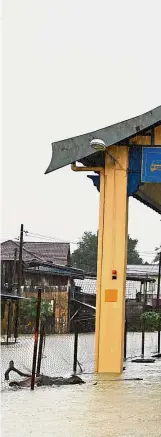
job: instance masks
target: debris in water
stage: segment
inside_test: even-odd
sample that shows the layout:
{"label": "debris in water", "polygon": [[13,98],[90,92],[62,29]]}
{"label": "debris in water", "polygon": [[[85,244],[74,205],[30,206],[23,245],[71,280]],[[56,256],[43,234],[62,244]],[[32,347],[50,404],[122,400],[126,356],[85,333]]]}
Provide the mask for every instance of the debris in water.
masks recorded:
{"label": "debris in water", "polygon": [[132,359],[131,362],[134,363],[154,363],[155,361],[155,359],[151,358],[135,358],[137,359]]}
{"label": "debris in water", "polygon": [[[83,384],[86,383],[77,375],[73,375],[69,377],[51,377],[44,375],[40,375],[35,377],[35,384],[38,386],[51,386],[56,385],[54,386]],[[5,373],[5,380],[9,381],[9,374],[12,370],[13,371],[19,375],[27,378],[23,380],[19,381],[13,381],[9,382],[9,386],[12,387],[30,387],[32,375],[27,374],[20,371],[14,367],[14,363],[12,359],[9,364],[9,367]]]}

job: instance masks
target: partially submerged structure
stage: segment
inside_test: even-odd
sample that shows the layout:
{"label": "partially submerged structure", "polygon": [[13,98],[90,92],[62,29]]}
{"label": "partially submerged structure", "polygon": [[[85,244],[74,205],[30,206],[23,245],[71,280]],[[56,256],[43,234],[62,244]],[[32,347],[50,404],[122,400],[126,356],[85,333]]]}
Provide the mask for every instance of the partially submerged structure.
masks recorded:
{"label": "partially submerged structure", "polygon": [[[156,310],[157,285],[158,265],[153,266],[141,265],[137,266],[133,265],[134,266],[127,266],[125,299],[125,307],[126,327],[128,331],[136,331],[141,329],[141,315],[144,310],[149,311]],[[89,275],[84,280],[76,279],[75,281],[75,288],[73,294],[71,304],[71,329],[74,328],[74,323],[77,323],[80,332],[90,332],[95,330],[95,314],[96,302],[97,282],[97,278]],[[161,297],[158,302],[161,309]]]}
{"label": "partially submerged structure", "polygon": [[[71,164],[74,171],[91,171],[96,173],[90,176],[94,184],[100,192],[100,212],[98,254],[97,287],[96,320],[96,337],[95,370],[99,372],[108,372],[121,373],[123,368],[123,347],[125,312],[125,288],[127,252],[128,206],[128,197],[132,196],[160,214],[161,210],[161,106],[160,106],[144,114],[102,129],[58,142],[52,144],[52,158],[46,173],[51,172],[67,165]],[[76,166],[78,160],[84,167]]]}
{"label": "partially submerged structure", "polygon": [[[84,275],[81,270],[70,267],[70,247],[69,243],[37,242],[23,242],[22,258],[23,262],[22,269],[22,281],[21,294],[27,298],[37,297],[37,290],[39,286],[43,290],[42,299],[46,300],[51,303],[53,315],[52,322],[52,330],[56,333],[64,333],[69,331],[70,305],[70,292],[74,284],[74,279],[83,279]],[[18,280],[19,268],[18,270],[19,243],[11,240],[1,243],[1,293],[2,297],[1,312],[1,331],[2,335],[7,335],[8,329],[10,334],[13,317],[14,317],[15,300],[8,297],[16,295],[16,288]],[[25,328],[27,334],[33,327],[21,326],[23,333]],[[17,252],[15,265],[14,258],[15,248]],[[23,325],[23,319],[20,324]]]}

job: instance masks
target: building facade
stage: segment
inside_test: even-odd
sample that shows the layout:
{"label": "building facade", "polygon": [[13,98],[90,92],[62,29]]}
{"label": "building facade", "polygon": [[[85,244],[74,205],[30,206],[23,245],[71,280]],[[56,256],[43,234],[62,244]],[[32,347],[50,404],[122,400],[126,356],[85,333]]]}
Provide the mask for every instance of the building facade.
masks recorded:
{"label": "building facade", "polygon": [[[57,333],[64,333],[70,331],[70,295],[71,291],[74,286],[74,279],[78,278],[82,280],[84,276],[81,270],[69,267],[70,261],[70,246],[68,243],[32,242],[24,242],[22,253],[22,275],[21,296],[28,298],[33,298],[37,297],[37,290],[41,286],[42,294],[42,299],[48,302],[52,309],[52,318],[48,324],[48,330]],[[16,293],[18,280],[19,264],[18,260],[19,256],[19,243],[9,240],[1,244],[1,292],[4,294],[11,294]],[[4,315],[1,326],[3,335],[7,328],[8,313],[7,298],[6,301],[6,312],[4,309],[4,298],[3,300],[2,316]],[[30,332],[32,328],[29,324],[25,332]],[[21,322],[21,330],[26,327]],[[12,314],[14,312],[12,308]]]}

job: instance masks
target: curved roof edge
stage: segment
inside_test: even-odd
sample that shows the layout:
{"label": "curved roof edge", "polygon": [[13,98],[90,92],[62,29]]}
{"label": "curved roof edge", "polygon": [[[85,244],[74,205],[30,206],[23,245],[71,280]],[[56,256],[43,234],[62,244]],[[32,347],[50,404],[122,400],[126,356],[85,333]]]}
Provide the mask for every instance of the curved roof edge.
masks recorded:
{"label": "curved roof edge", "polygon": [[112,125],[95,131],[78,136],[53,143],[52,144],[52,156],[51,161],[45,173],[46,174],[68,165],[84,158],[97,152],[90,146],[91,139],[100,139],[104,141],[107,146],[119,143],[124,140],[129,138],[139,133],[160,123],[161,123],[161,105],[141,115],[135,117]]}

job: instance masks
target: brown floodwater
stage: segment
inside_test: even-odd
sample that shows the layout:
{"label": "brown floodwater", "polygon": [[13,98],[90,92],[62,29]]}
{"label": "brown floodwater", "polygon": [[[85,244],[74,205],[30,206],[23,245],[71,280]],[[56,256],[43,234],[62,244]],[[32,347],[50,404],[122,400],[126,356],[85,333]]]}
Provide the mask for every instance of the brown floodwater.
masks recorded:
{"label": "brown floodwater", "polygon": [[[73,386],[37,388],[32,392],[28,389],[22,389],[18,390],[8,389],[8,385],[2,383],[1,404],[2,436],[13,437],[41,436],[68,437],[144,437],[161,437],[161,359],[156,360],[154,364],[139,364],[131,363],[130,358],[126,363],[126,369],[121,377],[109,376],[102,374],[93,375],[93,354],[94,338],[93,334],[81,335],[79,346],[79,359],[85,373],[80,376],[86,381],[86,384]],[[50,336],[46,340],[42,369],[50,374],[64,374],[71,371],[72,360],[71,356],[73,345],[73,341],[70,336],[64,336],[62,345],[62,338]],[[19,368],[24,359],[23,347],[28,358],[29,352],[24,339],[19,345],[19,354],[17,348],[2,346],[1,352],[2,370],[6,367],[9,359],[14,359]],[[136,332],[136,335],[129,334],[128,354],[135,356],[140,351],[140,336]],[[155,351],[156,337],[152,334],[146,334],[147,353]],[[144,378],[139,381],[133,381],[132,378]],[[66,346],[70,340],[70,347]],[[59,363],[57,363],[59,351]],[[30,360],[26,360],[28,365]]]}

